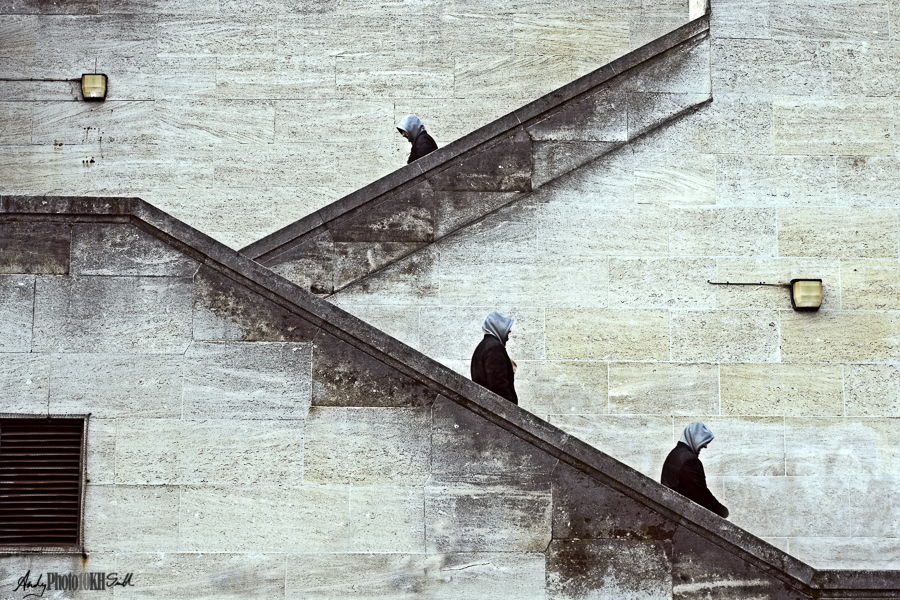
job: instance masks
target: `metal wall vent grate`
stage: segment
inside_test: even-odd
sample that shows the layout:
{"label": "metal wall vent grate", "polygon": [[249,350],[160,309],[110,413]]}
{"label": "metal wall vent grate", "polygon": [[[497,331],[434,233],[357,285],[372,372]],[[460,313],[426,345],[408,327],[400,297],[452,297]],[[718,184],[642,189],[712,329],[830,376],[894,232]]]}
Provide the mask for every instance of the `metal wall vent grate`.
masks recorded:
{"label": "metal wall vent grate", "polygon": [[82,445],[84,430],[84,418],[53,418],[49,419],[29,418],[0,418],[0,545],[57,546],[75,545],[79,543],[82,469]]}

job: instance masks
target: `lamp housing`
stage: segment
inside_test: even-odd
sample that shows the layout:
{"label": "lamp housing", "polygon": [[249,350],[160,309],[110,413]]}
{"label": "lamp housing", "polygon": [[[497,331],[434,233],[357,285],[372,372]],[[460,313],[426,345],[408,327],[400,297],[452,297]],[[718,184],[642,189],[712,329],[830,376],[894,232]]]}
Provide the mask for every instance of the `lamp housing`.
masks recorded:
{"label": "lamp housing", "polygon": [[97,101],[101,101],[105,100],[107,93],[107,89],[108,77],[104,74],[83,74],[81,78],[81,87],[84,100]]}
{"label": "lamp housing", "polygon": [[815,311],[819,310],[822,300],[822,279],[794,279],[789,282],[792,308],[796,311]]}

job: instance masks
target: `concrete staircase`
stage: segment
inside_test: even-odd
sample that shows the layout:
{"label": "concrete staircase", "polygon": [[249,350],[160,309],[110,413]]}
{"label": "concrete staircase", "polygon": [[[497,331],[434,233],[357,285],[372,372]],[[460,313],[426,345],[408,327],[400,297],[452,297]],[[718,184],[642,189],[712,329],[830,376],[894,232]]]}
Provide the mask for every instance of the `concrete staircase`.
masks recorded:
{"label": "concrete staircase", "polygon": [[526,196],[560,177],[631,142],[711,100],[709,18],[707,14],[496,121],[242,249],[242,253],[316,294],[328,296]]}
{"label": "concrete staircase", "polygon": [[[401,578],[418,577],[413,597],[467,597],[447,574],[418,568],[432,558],[449,570],[473,565],[515,560],[521,577],[547,582],[539,597],[744,598],[900,598],[900,572],[830,571],[813,568],[430,359],[272,272],[138,199],[34,197],[0,197],[0,239],[19,240],[12,253],[1,254],[6,270],[23,275],[5,275],[0,284],[13,286],[18,279],[36,276],[38,295],[47,284],[84,295],[96,284],[109,291],[100,309],[81,302],[77,322],[67,323],[65,314],[51,315],[64,328],[76,327],[81,340],[101,339],[107,349],[123,342],[107,330],[110,322],[141,322],[143,310],[151,310],[170,343],[173,330],[193,332],[190,338],[253,353],[251,342],[288,342],[311,350],[311,407],[293,442],[304,446],[304,485],[339,484],[362,463],[367,469],[356,477],[371,477],[395,466],[392,452],[430,457],[405,485],[424,488],[424,553],[399,556],[346,552],[295,554],[282,540],[274,551],[255,524],[249,533],[210,506],[210,519],[221,523],[247,552],[282,552],[289,569],[314,574],[314,585],[348,597],[373,597]],[[156,263],[151,276],[141,275],[148,247],[174,265],[197,264],[193,277],[159,275]],[[253,486],[210,486],[209,494],[222,494],[231,503],[252,493]],[[126,290],[142,290],[141,284],[158,291],[155,305],[133,304]],[[86,511],[87,530],[98,536],[98,518],[116,518],[113,505],[99,516],[91,505]],[[80,273],[85,245],[102,264],[90,265],[101,277]],[[29,557],[28,568],[47,570],[55,557]],[[288,516],[278,518],[278,531],[305,531]],[[256,503],[254,518],[264,524],[275,507]],[[88,404],[77,408],[103,419],[104,408]],[[175,323],[185,311],[168,311],[167,306],[188,306],[186,325]],[[303,512],[326,511],[315,521],[328,520],[329,508],[309,505]],[[491,572],[480,585],[492,585],[504,574]],[[515,589],[504,589],[490,597],[519,597]],[[118,558],[120,572],[129,570],[127,553]],[[14,572],[19,557],[0,558]],[[116,244],[116,253],[97,253],[109,243]],[[410,430],[411,423],[421,423],[425,431]],[[45,343],[56,334],[44,327]],[[366,569],[364,579],[349,575]],[[150,545],[131,550],[156,551]]]}

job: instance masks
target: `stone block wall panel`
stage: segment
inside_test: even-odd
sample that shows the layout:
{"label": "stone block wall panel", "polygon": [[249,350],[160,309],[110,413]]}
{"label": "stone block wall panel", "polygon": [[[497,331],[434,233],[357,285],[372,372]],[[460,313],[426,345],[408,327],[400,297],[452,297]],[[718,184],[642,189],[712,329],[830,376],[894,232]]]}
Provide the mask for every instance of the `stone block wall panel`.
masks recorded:
{"label": "stone block wall panel", "polygon": [[23,274],[65,275],[69,273],[72,229],[65,225],[17,223],[13,222],[0,224],[0,273]]}

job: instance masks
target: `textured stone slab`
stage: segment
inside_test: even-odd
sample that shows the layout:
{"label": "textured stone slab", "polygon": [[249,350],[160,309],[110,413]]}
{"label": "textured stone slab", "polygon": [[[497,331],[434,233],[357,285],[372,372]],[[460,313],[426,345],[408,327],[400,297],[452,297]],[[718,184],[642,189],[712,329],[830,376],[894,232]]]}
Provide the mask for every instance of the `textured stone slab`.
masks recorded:
{"label": "textured stone slab", "polygon": [[350,307],[368,304],[374,304],[392,306],[415,306],[434,305],[439,303],[440,282],[437,246],[430,246],[401,259],[389,267],[373,274],[342,289],[330,298],[340,305],[355,313]]}
{"label": "textured stone slab", "polygon": [[[340,15],[340,26],[332,26],[331,37],[331,53],[341,56],[349,56],[360,55],[366,56],[381,55],[389,56],[395,53],[402,45],[402,34],[400,30],[400,24],[392,14],[374,11],[368,14],[359,14],[347,13]],[[424,14],[420,22],[423,28],[427,27],[430,21]]]}
{"label": "textured stone slab", "polygon": [[606,414],[608,399],[608,382],[607,363],[591,361],[543,361],[517,361],[516,388],[520,407],[545,419],[551,414]]}
{"label": "textured stone slab", "polygon": [[87,485],[85,489],[84,513],[91,516],[85,520],[84,529],[85,549],[89,552],[108,550],[122,552],[134,551],[153,552],[177,550],[179,543],[179,488],[174,486],[125,486]]}
{"label": "textured stone slab", "polygon": [[324,153],[321,145],[304,144],[269,144],[253,145],[251,153],[246,145],[228,145],[217,149],[214,160],[216,182],[231,186],[290,186],[295,184],[299,173],[303,173],[307,185],[326,187],[334,187],[334,147],[328,147]]}
{"label": "textured stone slab", "polygon": [[600,483],[581,472],[561,462],[554,471],[552,486],[553,498],[553,540],[576,539],[624,539],[663,540],[671,538],[675,526],[659,514],[650,510],[624,495]]}
{"label": "textured stone slab", "polygon": [[486,98],[490,99],[515,98],[524,100],[537,98],[571,81],[574,77],[573,64],[570,57],[562,56],[514,56],[468,55],[465,60],[457,61],[454,72],[454,84],[453,89],[456,96],[466,98]]}
{"label": "textured stone slab", "polygon": [[466,476],[441,475],[431,477],[425,489],[425,510],[426,548],[428,552],[471,552],[476,551],[539,552],[545,549],[551,538],[551,487],[549,478],[545,476],[470,475]]}
{"label": "textured stone slab", "polygon": [[[294,5],[289,8],[300,9],[296,12],[305,12],[304,9],[314,9],[301,16],[290,14],[279,14],[276,24],[278,38],[277,53],[286,56],[329,56],[344,51],[352,52],[352,48],[341,47],[337,42],[342,23],[337,20],[328,3],[323,3],[317,7],[313,5]],[[238,4],[233,4],[238,11],[250,7],[242,7]],[[283,8],[288,8],[287,3],[281,3]],[[258,5],[256,10],[249,13],[259,12]],[[346,43],[346,37],[341,42]]]}
{"label": "textured stone slab", "polygon": [[276,19],[268,16],[214,16],[175,14],[163,14],[158,16],[158,24],[159,36],[157,40],[158,54],[162,56],[195,56],[212,55],[235,56],[245,55],[260,56],[270,56],[276,54],[277,39]]}
{"label": "textured stone slab", "polygon": [[777,97],[773,104],[775,152],[781,154],[816,155],[893,155],[892,112],[891,101],[883,98],[856,98],[848,97],[836,99]]}
{"label": "textured stone slab", "polygon": [[[747,258],[732,257],[717,259],[717,282],[786,283],[795,278],[819,278],[823,280],[822,308],[836,308],[840,306],[841,298],[839,261],[835,259],[783,258]],[[752,286],[737,286],[721,285],[717,287],[719,308],[761,308],[784,309],[790,307],[790,291],[788,287]]]}
{"label": "textured stone slab", "polygon": [[434,192],[427,183],[405,187],[329,221],[327,225],[335,242],[429,242],[434,240]]}
{"label": "textured stone slab", "polygon": [[614,17],[610,15],[600,16],[587,14],[575,16],[564,16],[537,14],[516,14],[514,18],[513,35],[515,54],[520,55],[592,56],[605,57],[609,60],[629,52],[630,34],[628,21],[620,16]]}
{"label": "textured stone slab", "polygon": [[371,242],[334,242],[334,283],[335,289],[340,289],[381,269],[424,247],[427,242],[408,242],[375,241]]}
{"label": "textured stone slab", "polygon": [[46,223],[7,222],[0,224],[0,273],[64,275],[69,273],[71,234],[71,226]]}
{"label": "textured stone slab", "polygon": [[318,330],[310,322],[263,298],[254,292],[208,267],[200,267],[194,278],[195,284],[193,310],[193,339],[198,340],[215,340],[276,341],[312,341]]}
{"label": "textured stone slab", "polygon": [[841,260],[842,309],[855,310],[900,310],[900,290],[896,289],[896,282],[900,273],[900,262],[893,260]]}
{"label": "textured stone slab", "polygon": [[547,248],[553,250],[565,250],[571,255],[598,258],[603,255],[614,254],[638,256],[667,254],[668,248],[668,235],[665,224],[668,219],[667,210],[662,207],[647,205],[632,206],[596,205],[583,203],[556,202],[541,206],[540,213],[542,232]]}
{"label": "textured stone slab", "polygon": [[550,474],[557,460],[531,444],[503,430],[467,409],[440,396],[434,404],[431,435],[432,444],[431,459],[431,472],[435,474],[520,474],[525,475]]}
{"label": "textured stone slab", "polygon": [[340,96],[360,98],[378,98],[387,99],[401,97],[443,98],[452,96],[454,80],[453,61],[440,57],[406,55],[402,56],[384,56],[373,55],[356,57],[342,56],[335,58],[336,90]]}
{"label": "textured stone slab", "polygon": [[401,342],[416,349],[419,344],[419,326],[418,311],[415,306],[391,305],[358,305],[351,302],[343,303],[335,296],[330,296],[329,300],[368,324],[384,332]]}
{"label": "textured stone slab", "polygon": [[312,406],[345,407],[353,406],[362,407],[412,407],[429,406],[434,398],[434,392],[424,385],[400,373],[380,360],[330,335],[323,333],[316,338],[313,354],[313,379]]}
{"label": "textured stone slab", "polygon": [[547,578],[548,592],[555,598],[570,600],[589,597],[604,598],[639,598],[651,600],[669,600],[672,596],[672,585],[671,564],[669,556],[670,546],[666,543],[631,540],[567,540],[552,542],[548,550]]}
{"label": "textured stone slab", "polygon": [[750,416],[738,417],[674,417],[674,431],[677,438],[692,421],[699,420],[709,427],[715,436],[709,447],[701,452],[701,457],[707,477],[728,476],[764,477],[785,475],[785,426],[783,417]]}
{"label": "textured stone slab", "polygon": [[394,141],[399,134],[394,127],[395,121],[393,102],[381,100],[328,99],[281,101],[276,104],[275,121],[275,140],[280,143],[311,142],[322,142],[324,122],[331,119],[336,115],[340,115],[340,119],[330,127],[327,137],[328,141],[353,143],[364,141],[377,141],[387,144]]}
{"label": "textured stone slab", "polygon": [[145,232],[128,225],[92,223],[75,225],[72,229],[72,275],[143,276],[192,277],[199,267],[199,263]]}
{"label": "textured stone slab", "polygon": [[833,76],[835,93],[843,95],[868,96],[890,96],[896,94],[896,83],[900,75],[900,47],[895,43],[871,41],[859,41],[833,42]]}
{"label": "textured stone slab", "polygon": [[900,439],[900,425],[894,419],[884,418],[847,417],[843,418],[785,418],[785,456],[787,475],[813,477],[854,477],[860,475],[889,475],[897,473],[898,462],[895,450]]}
{"label": "textured stone slab", "polygon": [[900,528],[900,489],[896,475],[883,475],[879,476],[855,476],[850,486],[850,503],[852,530],[851,535],[856,538],[875,537],[896,538]]}
{"label": "textured stone slab", "polygon": [[23,352],[27,353],[32,351],[32,344],[35,302],[35,277],[27,275],[0,275],[0,290],[4,290],[0,298],[0,352]]}
{"label": "textured stone slab", "polygon": [[533,151],[532,186],[541,186],[584,165],[604,155],[617,148],[619,144],[607,142],[579,141],[539,141],[534,143]]}
{"label": "textured stone slab", "polygon": [[827,0],[823,2],[816,2],[809,0],[788,0],[784,2],[770,3],[772,36],[798,39],[888,39],[888,0],[878,0],[856,7],[858,9],[848,12],[844,3],[839,0]]}
{"label": "textured stone slab", "polygon": [[777,415],[800,416],[839,416],[843,415],[842,370],[841,365],[825,365],[777,363],[773,364],[721,364],[721,410],[724,415]]}
{"label": "textured stone slab", "polygon": [[830,537],[826,538],[806,537],[795,537],[790,540],[791,554],[813,566],[820,569],[897,570],[900,566],[900,545],[896,539]]}
{"label": "textured stone slab", "polygon": [[715,157],[715,202],[720,205],[807,206],[827,206],[846,201],[844,192],[838,193],[834,157],[726,155]]}
{"label": "textured stone slab", "polygon": [[706,282],[715,278],[716,260],[709,258],[627,258],[609,257],[609,303],[611,308],[716,308],[716,289]]}
{"label": "textured stone slab", "polygon": [[324,227],[320,227],[302,238],[283,253],[271,259],[264,259],[263,264],[287,279],[316,294],[330,294],[334,292],[334,243],[328,230]]}
{"label": "textured stone slab", "polygon": [[665,363],[611,363],[609,367],[609,413],[614,414],[651,414],[704,415],[719,414],[719,369],[717,365]]}
{"label": "textured stone slab", "polygon": [[847,500],[849,485],[846,478],[820,477],[728,477],[722,479],[725,496],[718,499],[730,509],[732,521],[755,535],[777,537],[807,536],[811,537],[848,536],[850,531],[849,506]]}
{"label": "textured stone slab", "polygon": [[777,254],[777,242],[776,237],[780,232],[776,226],[776,210],[769,208],[737,207],[673,207],[669,213],[670,253],[677,255],[731,256],[773,256]]}
{"label": "textured stone slab", "polygon": [[350,552],[425,552],[424,501],[424,489],[420,487],[400,487],[374,486],[372,487],[352,487],[350,493],[350,511],[351,517]]}
{"label": "textured stone slab", "polygon": [[316,484],[394,485],[423,485],[428,476],[431,447],[430,408],[415,408],[323,407],[317,406],[310,410],[306,420],[307,424],[304,453],[304,482]]}
{"label": "textured stone slab", "polygon": [[92,415],[88,422],[86,454],[86,483],[97,485],[111,485],[115,483],[117,425],[117,420],[97,418]]}
{"label": "textured stone slab", "polygon": [[217,14],[220,3],[212,5],[200,4],[186,0],[100,0],[100,9],[102,14],[113,14],[117,13],[132,14],[156,14],[160,13],[171,14]]}
{"label": "textured stone slab", "polygon": [[549,421],[561,429],[651,478],[658,479],[667,454],[674,447],[672,417],[657,415],[628,416],[624,415],[549,415]]}
{"label": "textured stone slab", "polygon": [[[635,164],[631,146],[626,145],[612,149],[597,160],[593,160],[570,172],[544,185],[531,195],[531,199],[540,205],[550,205],[541,207],[542,211],[552,215],[556,212],[591,210],[602,210],[612,204],[635,204],[634,192]],[[648,219],[658,217],[651,210],[642,216]],[[629,206],[632,212],[646,210],[642,207]],[[568,226],[573,226],[572,221],[581,221],[570,216]],[[592,223],[595,230],[602,223]],[[615,217],[621,220],[625,215]],[[630,250],[629,253],[634,253],[638,250]],[[623,221],[623,225],[629,222]]]}
{"label": "textured stone slab", "polygon": [[898,258],[897,242],[898,238],[897,211],[892,209],[876,209],[822,208],[812,211],[795,208],[784,208],[778,210],[778,234],[779,254],[783,256],[830,256],[846,258]]}
{"label": "textured stone slab", "polygon": [[476,54],[487,55],[511,55],[515,54],[514,21],[512,15],[496,15],[492,18],[485,18],[484,14],[467,5],[458,7],[460,12],[445,7],[442,19],[442,36],[445,56],[455,56]]}
{"label": "textured stone slab", "polygon": [[0,102],[0,118],[5,123],[5,127],[0,133],[0,143],[5,144],[27,144],[31,143],[32,127],[32,104],[19,102]]}
{"label": "textured stone slab", "polygon": [[37,40],[52,40],[51,44],[41,44],[40,53],[44,55],[69,56],[78,55],[103,56],[109,55],[128,56],[146,54],[151,55],[157,52],[157,15],[141,15],[88,15],[84,16],[50,15],[42,15],[37,18]]}
{"label": "textured stone slab", "polygon": [[546,357],[551,360],[669,360],[669,312],[664,310],[624,310],[578,309],[563,310],[548,308],[546,318]]}
{"label": "textured stone slab", "polygon": [[99,11],[99,0],[77,0],[70,2],[48,2],[37,0],[15,0],[2,3],[2,7],[4,14],[47,14],[52,15],[61,14],[80,15],[78,14],[96,15]]}
{"label": "textured stone slab", "polygon": [[335,58],[325,56],[301,56],[269,56],[263,62],[255,57],[225,56],[217,58],[216,73],[216,96],[221,99],[292,99],[302,97],[332,97],[336,95],[335,72]]}
{"label": "textured stone slab", "polygon": [[89,277],[67,278],[48,277],[37,279],[34,312],[34,348],[38,351],[71,352],[118,352],[148,354],[182,354],[191,340],[191,307],[193,283],[190,279],[167,277]]}
{"label": "textured stone slab", "polygon": [[420,327],[426,323],[428,334],[421,339],[421,352],[437,359],[469,359],[484,335],[481,326],[485,318],[491,311],[498,310],[513,318],[514,321],[506,348],[508,353],[513,360],[539,360],[544,358],[545,336],[545,309],[502,306],[467,307],[425,307],[420,309]]}
{"label": "textured stone slab", "polygon": [[[439,244],[436,250],[440,252],[440,302],[446,305],[490,305],[500,303],[590,307],[606,307],[607,298],[606,257],[573,255],[560,246],[547,247],[541,238],[541,227],[534,206],[522,202],[503,208]],[[472,252],[473,247],[479,248],[480,252]]]}
{"label": "textured stone slab", "polygon": [[492,192],[531,191],[532,163],[532,142],[525,132],[519,131],[485,147],[481,148],[453,163],[450,167],[430,176],[429,181],[434,191],[481,191]]}
{"label": "textured stone slab", "polygon": [[863,365],[844,365],[844,387],[845,409],[847,416],[900,417],[900,367],[893,365]]}
{"label": "textured stone slab", "polygon": [[157,118],[161,125],[160,137],[167,141],[182,144],[226,144],[273,143],[275,136],[275,103],[263,100],[238,100],[188,99],[186,100],[155,100]]}
{"label": "textured stone slab", "polygon": [[120,484],[162,484],[265,485],[299,486],[302,482],[304,425],[303,420],[223,420],[213,419],[201,421],[170,419],[123,419],[119,418],[116,446],[116,481]]}
{"label": "textured stone slab", "polygon": [[28,414],[48,414],[48,398],[50,385],[49,378],[49,358],[46,354],[14,353],[4,349],[0,363],[0,404],[5,412]]}
{"label": "textured stone slab", "polygon": [[895,191],[895,183],[900,177],[900,159],[893,157],[876,157],[855,156],[851,157],[836,157],[838,196],[842,202],[852,205],[865,206],[897,207],[900,202]]}
{"label": "textured stone slab", "polygon": [[312,366],[312,347],[305,343],[193,342],[185,355],[183,414],[185,418],[235,418],[302,419],[310,406],[311,392],[310,377]]}
{"label": "textured stone slab", "polygon": [[2,15],[0,19],[0,55],[7,57],[33,57],[36,49],[36,33],[37,17],[30,15]]}
{"label": "textured stone slab", "polygon": [[[97,144],[93,143],[87,146],[81,146],[81,154],[73,157],[62,176],[71,176],[84,172],[90,184],[88,189],[106,194],[128,196],[136,189],[145,190],[148,181],[155,181],[158,185],[175,187],[182,186],[187,188],[212,186],[214,179],[214,149],[208,145],[196,145],[184,146],[116,144],[102,147],[102,152]],[[183,191],[179,195],[179,203],[183,203]]]}
{"label": "textured stone slab", "polygon": [[237,597],[262,600],[283,597],[285,584],[285,567],[283,555],[274,554],[226,553],[196,553],[169,552],[165,553],[134,553],[118,555],[116,565],[118,573],[133,573],[132,587],[115,588],[121,598],[158,598],[195,597],[206,593],[220,597]]}
{"label": "textured stone slab", "polygon": [[166,100],[192,98],[214,98],[216,91],[216,57],[211,57],[108,56],[98,59],[97,71],[107,75],[110,83],[107,93],[107,102],[111,100]]}
{"label": "textured stone slab", "polygon": [[539,121],[525,128],[533,140],[548,141],[571,141],[620,142],[628,140],[627,121],[627,94],[622,84],[613,84],[609,87],[603,87],[588,94],[583,98],[564,104],[552,113]]}
{"label": "textured stone slab", "polygon": [[181,503],[180,548],[187,551],[218,552],[240,551],[271,552],[347,552],[349,543],[349,487],[305,486],[299,488],[222,486],[186,486],[182,488]]}
{"label": "textured stone slab", "polygon": [[870,312],[828,311],[809,314],[784,311],[781,316],[781,326],[782,342],[781,346],[782,360],[793,362],[854,362],[862,361],[881,362],[896,361],[900,351],[900,320],[891,312]]}
{"label": "textured stone slab", "polygon": [[132,418],[180,418],[182,411],[182,393],[183,357],[162,355],[156,356],[112,354],[55,354],[50,360],[50,411],[59,414],[74,413],[88,413],[101,418],[127,417]]}
{"label": "textured stone slab", "polygon": [[710,29],[714,36],[725,38],[771,38],[770,21],[770,6],[768,0],[764,0],[757,4],[750,6],[740,0],[722,0],[716,4],[716,10],[712,12]]}
{"label": "textured stone slab", "polygon": [[779,358],[779,313],[771,310],[730,310],[702,311],[687,310],[673,312],[671,318],[672,360],[686,362],[776,362]]}
{"label": "textured stone slab", "polygon": [[[292,555],[287,558],[286,598],[297,600],[312,597],[331,600],[346,599],[355,600],[411,598],[424,596],[438,600],[485,597],[498,598],[507,597],[528,600],[545,600],[545,557],[543,552],[528,553],[501,551],[492,553],[488,552],[441,554],[372,554]],[[347,577],[347,573],[353,573],[353,577]]]}
{"label": "textured stone slab", "polygon": [[[642,102],[642,112],[648,113],[651,118],[635,115],[642,122],[659,123],[689,106],[698,106],[695,110],[666,124],[635,143],[638,148],[660,153],[753,154],[771,154],[773,149],[773,118],[771,97],[764,95],[755,96],[739,94],[717,94],[711,103],[699,105],[704,100],[703,95],[680,96],[669,94],[648,95]],[[649,103],[644,109],[643,102]]]}
{"label": "textured stone slab", "polygon": [[689,154],[681,155],[646,153],[638,153],[635,159],[634,177],[635,181],[634,195],[637,202],[650,202],[662,204],[710,204],[716,201],[716,156],[701,154]]}
{"label": "textured stone slab", "polygon": [[[632,140],[653,130],[670,121],[678,120],[685,115],[694,111],[710,101],[710,93],[678,93],[656,92],[634,92],[628,95],[628,137]],[[693,152],[702,152],[707,150],[696,149],[692,147]]]}
{"label": "textured stone slab", "polygon": [[814,96],[830,96],[832,92],[831,70],[832,58],[831,44],[827,42],[788,40],[720,39],[715,40],[712,49],[712,62],[713,86],[716,92],[747,93],[758,93],[762,91],[775,94]]}

